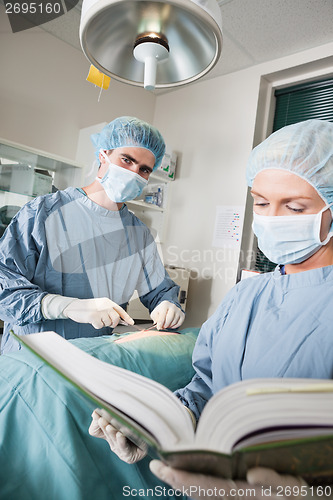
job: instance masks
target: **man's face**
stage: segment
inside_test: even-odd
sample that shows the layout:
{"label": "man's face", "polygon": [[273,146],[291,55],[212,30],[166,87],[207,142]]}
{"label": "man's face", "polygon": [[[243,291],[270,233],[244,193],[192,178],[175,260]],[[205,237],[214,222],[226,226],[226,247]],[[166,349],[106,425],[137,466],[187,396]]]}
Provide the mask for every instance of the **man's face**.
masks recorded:
{"label": "man's face", "polygon": [[[105,150],[105,153],[108,157],[110,162],[116,165],[134,172],[147,180],[152,172],[155,162],[155,157],[151,151],[140,147],[122,147],[111,150]],[[99,173],[99,177],[103,177],[108,169],[108,162],[100,152],[100,162],[101,164]]]}

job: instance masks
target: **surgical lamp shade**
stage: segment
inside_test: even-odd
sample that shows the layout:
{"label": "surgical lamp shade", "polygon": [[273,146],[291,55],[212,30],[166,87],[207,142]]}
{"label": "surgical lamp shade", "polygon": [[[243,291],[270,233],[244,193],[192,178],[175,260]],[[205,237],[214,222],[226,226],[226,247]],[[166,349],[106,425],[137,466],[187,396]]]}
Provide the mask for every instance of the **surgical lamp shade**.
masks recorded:
{"label": "surgical lamp shade", "polygon": [[149,89],[174,87],[192,82],[209,72],[219,59],[222,47],[222,34],[220,10],[216,0],[173,0],[169,1],[149,0],[83,0],[80,27],[80,37],[82,49],[90,62],[103,73],[120,81]]}

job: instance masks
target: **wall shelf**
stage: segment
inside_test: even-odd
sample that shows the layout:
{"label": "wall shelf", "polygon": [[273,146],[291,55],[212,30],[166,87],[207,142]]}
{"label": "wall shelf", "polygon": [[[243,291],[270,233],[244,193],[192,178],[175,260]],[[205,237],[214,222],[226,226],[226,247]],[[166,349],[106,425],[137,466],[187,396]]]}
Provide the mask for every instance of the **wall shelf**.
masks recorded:
{"label": "wall shelf", "polygon": [[134,200],[130,201],[127,201],[126,204],[129,205],[135,205],[140,207],[145,208],[149,210],[152,210],[160,212],[164,212],[164,208],[153,204],[147,203],[143,201],[139,200]]}

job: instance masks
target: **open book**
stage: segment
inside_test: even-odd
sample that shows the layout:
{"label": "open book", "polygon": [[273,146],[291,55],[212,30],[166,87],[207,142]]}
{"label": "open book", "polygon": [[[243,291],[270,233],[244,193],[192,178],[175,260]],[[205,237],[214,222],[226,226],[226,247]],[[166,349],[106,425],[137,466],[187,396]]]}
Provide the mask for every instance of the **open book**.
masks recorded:
{"label": "open book", "polygon": [[231,478],[244,478],[248,468],[258,465],[271,467],[279,472],[299,475],[312,484],[328,484],[333,482],[333,381],[306,379],[251,379],[233,384],[219,391],[206,405],[195,432],[189,413],[171,391],[158,383],[135,373],[101,361],[84,352],[52,331],[15,337],[63,376],[95,403],[101,414],[139,446],[148,446],[151,456],[158,456],[175,467]]}

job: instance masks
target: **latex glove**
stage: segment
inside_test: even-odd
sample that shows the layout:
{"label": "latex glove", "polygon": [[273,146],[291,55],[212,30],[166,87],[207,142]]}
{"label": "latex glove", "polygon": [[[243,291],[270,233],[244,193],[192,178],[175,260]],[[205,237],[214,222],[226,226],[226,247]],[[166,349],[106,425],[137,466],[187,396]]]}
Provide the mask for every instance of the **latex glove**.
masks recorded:
{"label": "latex glove", "polygon": [[56,294],[46,294],[43,298],[41,302],[41,311],[44,318],[48,320],[62,319],[66,319],[66,317],[63,313],[64,309],[76,299],[75,297],[68,297]]}
{"label": "latex glove", "polygon": [[92,415],[92,421],[89,430],[89,435],[99,438],[105,439],[108,443],[112,451],[122,460],[127,463],[132,464],[140,460],[146,456],[146,451],[143,451],[127,439],[124,434],[111,425],[107,420],[101,417],[95,410]]}
{"label": "latex glove", "polygon": [[293,497],[301,496],[304,497],[309,492],[307,483],[299,476],[283,475],[278,473],[274,470],[262,467],[258,467],[249,470],[247,474],[247,481],[252,485],[260,485],[265,488],[269,488],[273,496],[278,496],[279,498]]}
{"label": "latex glove", "polygon": [[293,497],[303,497],[307,495],[308,491],[306,483],[300,478],[292,476],[285,476],[277,474],[274,470],[262,468],[257,468],[249,470],[247,476],[247,481],[233,481],[216,477],[174,469],[157,460],[153,460],[150,464],[151,471],[160,479],[169,484],[176,490],[180,490],[182,494],[190,497],[194,500],[200,500],[204,498],[217,499],[230,497],[234,500],[244,500],[244,498],[248,498],[260,500],[281,500]]}
{"label": "latex glove", "polygon": [[90,323],[95,329],[99,329],[105,326],[115,328],[118,324],[121,318],[130,325],[134,325],[134,320],[128,315],[124,309],[114,302],[107,298],[97,298],[93,299],[76,299],[65,308],[63,312],[64,316],[78,323]]}
{"label": "latex glove", "polygon": [[183,322],[185,318],[185,314],[181,310],[181,309],[174,304],[168,301],[162,301],[152,312],[150,316],[157,325],[156,326],[157,330],[169,328],[179,328]]}

